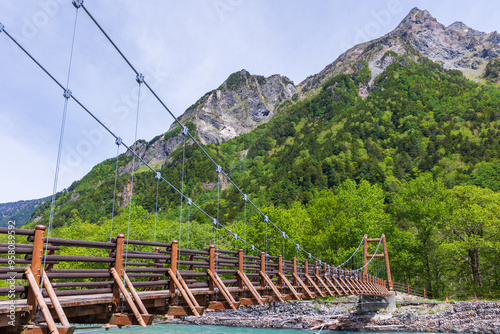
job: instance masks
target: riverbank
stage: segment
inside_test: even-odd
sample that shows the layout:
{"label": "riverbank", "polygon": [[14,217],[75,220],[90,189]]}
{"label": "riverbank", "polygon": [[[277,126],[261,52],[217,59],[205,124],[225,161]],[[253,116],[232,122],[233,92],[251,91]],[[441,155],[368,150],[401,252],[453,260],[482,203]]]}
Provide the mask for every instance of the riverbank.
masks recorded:
{"label": "riverbank", "polygon": [[172,319],[168,322],[176,323],[258,328],[279,328],[317,330],[324,326],[324,330],[348,331],[397,332],[439,332],[500,334],[500,302],[487,302],[483,301],[467,302],[445,302],[437,303],[430,301],[420,300],[399,294],[397,300],[398,306],[396,311],[392,314],[383,311],[373,312],[361,312],[358,308],[358,298],[354,296],[339,298],[331,302],[302,301],[272,304],[263,306],[244,306],[236,311],[231,310],[212,312],[207,312],[201,317],[187,317],[183,319]]}

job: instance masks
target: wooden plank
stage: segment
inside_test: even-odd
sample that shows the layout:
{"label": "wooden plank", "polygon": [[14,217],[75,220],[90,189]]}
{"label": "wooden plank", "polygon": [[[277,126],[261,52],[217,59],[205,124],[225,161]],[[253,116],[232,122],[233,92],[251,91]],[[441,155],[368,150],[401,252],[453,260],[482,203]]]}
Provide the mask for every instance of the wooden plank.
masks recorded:
{"label": "wooden plank", "polygon": [[334,289],[338,296],[341,296],[342,294],[337,288],[333,282],[328,278],[329,277],[325,275],[324,277],[327,282],[327,284],[328,284]]}
{"label": "wooden plank", "polygon": [[298,275],[299,274],[293,273],[293,275],[295,279],[299,284],[301,287],[306,293],[309,297],[309,298],[313,299],[314,297],[314,295],[312,293],[302,280]]}
{"label": "wooden plank", "polygon": [[262,303],[262,298],[255,288],[254,286],[244,273],[244,272],[238,270],[237,273],[239,277],[240,277],[242,281],[247,287],[253,296],[259,304],[260,305],[264,305],[263,301]]}
{"label": "wooden plank", "polygon": [[217,286],[232,309],[235,310],[237,309],[236,304],[235,306],[236,303],[233,298],[229,292],[216,273],[208,269],[207,272],[210,277]]}
{"label": "wooden plank", "polygon": [[278,275],[279,275],[281,279],[292,293],[294,297],[298,300],[300,300],[301,299],[298,293],[295,289],[291,283],[282,272],[279,272]]}
{"label": "wooden plank", "polygon": [[285,302],[285,301],[282,296],[281,293],[273,283],[266,273],[262,271],[260,271],[261,278],[262,276],[266,282],[271,288],[272,290],[276,296],[280,301],[281,302]]}
{"label": "wooden plank", "polygon": [[140,313],[121,280],[120,277],[116,271],[115,268],[111,268],[110,271],[115,281],[115,284],[118,284],[120,290],[126,299],[138,322],[142,327],[147,327],[147,326],[142,317]]}
{"label": "wooden plank", "polygon": [[176,286],[179,290],[190,308],[195,316],[199,316],[199,314],[196,309],[194,304],[193,304],[191,299],[189,295],[184,289],[183,287],[177,279],[176,276],[175,272],[170,268],[168,268],[168,272],[172,281],[174,285],[170,286]]}
{"label": "wooden plank", "polygon": [[44,271],[42,271],[42,273],[43,283],[46,290],[52,303],[52,305],[55,310],[62,325],[66,327],[70,327],[70,324],[60,303],[57,297],[49,279]]}
{"label": "wooden plank", "polygon": [[37,282],[30,267],[25,267],[25,273],[31,289],[38,304],[39,305],[48,327],[52,334],[60,334],[56,326],[51,314],[40,290]]}

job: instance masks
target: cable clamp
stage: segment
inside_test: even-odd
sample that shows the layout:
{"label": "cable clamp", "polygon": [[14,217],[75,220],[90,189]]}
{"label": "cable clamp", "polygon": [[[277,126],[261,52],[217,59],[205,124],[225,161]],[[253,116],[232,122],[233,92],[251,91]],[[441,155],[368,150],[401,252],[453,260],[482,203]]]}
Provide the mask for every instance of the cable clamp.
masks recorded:
{"label": "cable clamp", "polygon": [[118,146],[122,144],[123,142],[121,137],[117,137],[115,141],[115,144],[118,145]]}
{"label": "cable clamp", "polygon": [[192,205],[193,203],[191,198],[188,198],[187,201],[187,205]]}
{"label": "cable clamp", "polygon": [[322,261],[320,259],[318,263],[319,263],[320,266],[322,263]]}
{"label": "cable clamp", "polygon": [[217,224],[218,223],[216,218],[214,218],[212,219],[212,223],[215,227]]}
{"label": "cable clamp", "polygon": [[160,180],[162,177],[160,172],[156,172],[155,178],[158,180]]}
{"label": "cable clamp", "polygon": [[66,89],[63,95],[66,99],[68,99],[72,96],[72,92],[68,89]]}
{"label": "cable clamp", "polygon": [[299,244],[296,244],[296,249],[299,250],[300,248]]}
{"label": "cable clamp", "polygon": [[139,84],[144,83],[144,75],[142,73],[138,73],[136,77],[136,80]]}
{"label": "cable clamp", "polygon": [[286,236],[285,232],[282,232],[282,237],[285,238]]}
{"label": "cable clamp", "polygon": [[234,234],[234,239],[238,239],[238,235],[236,234]]}
{"label": "cable clamp", "polygon": [[188,127],[184,126],[183,127],[181,131],[181,133],[185,136],[187,136],[189,132],[189,131]]}
{"label": "cable clamp", "polygon": [[254,251],[255,250],[255,246],[253,245],[251,245],[251,250]]}
{"label": "cable clamp", "polygon": [[217,165],[216,172],[218,173],[222,173],[222,167],[219,165]]}
{"label": "cable clamp", "polygon": [[264,216],[264,222],[269,222],[269,220],[268,216]]}
{"label": "cable clamp", "polygon": [[4,31],[5,26],[1,23],[0,24],[0,33]]}
{"label": "cable clamp", "polygon": [[72,3],[74,7],[78,9],[79,8],[83,5],[84,0],[73,0]]}
{"label": "cable clamp", "polygon": [[312,257],[310,252],[309,254],[308,252],[308,257],[311,258]]}
{"label": "cable clamp", "polygon": [[243,201],[248,201],[248,197],[247,194],[243,194]]}

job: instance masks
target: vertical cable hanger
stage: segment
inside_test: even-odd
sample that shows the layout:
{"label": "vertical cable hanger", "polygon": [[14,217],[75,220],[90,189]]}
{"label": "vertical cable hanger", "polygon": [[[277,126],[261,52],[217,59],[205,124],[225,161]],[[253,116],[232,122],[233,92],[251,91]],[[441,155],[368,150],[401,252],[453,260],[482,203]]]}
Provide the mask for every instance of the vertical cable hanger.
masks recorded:
{"label": "vertical cable hanger", "polygon": [[122,143],[122,139],[119,137],[115,139],[115,143],[117,146],[116,164],[115,169],[114,187],[113,194],[112,212],[111,216],[110,237],[110,242],[111,242],[113,231],[113,226],[115,211],[116,193],[117,181],[119,162],[119,154],[120,146]]}
{"label": "vertical cable hanger", "polygon": [[[136,157],[138,125],[140,109],[141,86],[144,81],[144,76],[140,73],[136,75],[136,80],[138,84],[138,90],[137,107],[135,128],[135,132],[133,148],[132,171],[130,192],[129,203],[129,209],[127,231],[126,250],[125,257],[125,261],[124,272],[127,273],[128,258],[130,231],[131,219],[132,203],[134,187],[135,167],[135,163]],[[122,301],[121,305],[122,311],[124,308],[124,298],[122,295]],[[124,276],[124,285],[125,283],[125,274]]]}
{"label": "vertical cable hanger", "polygon": [[[59,173],[60,164],[64,139],[64,134],[68,105],[68,101],[72,94],[69,88],[70,78],[72,63],[75,40],[78,14],[78,10],[84,0],[73,0],[73,4],[76,9],[73,30],[67,77],[65,89],[63,96],[64,96],[64,102],[62,119],[59,140],[58,150],[52,196],[50,209],[49,220],[43,257],[43,268],[46,268],[46,259],[48,252],[48,247],[52,229],[55,207]],[[40,317],[39,313],[40,311],[40,305],[37,304],[35,319],[36,324],[38,324]],[[43,280],[44,270],[42,270],[42,276],[40,279],[40,292],[43,288]]]}

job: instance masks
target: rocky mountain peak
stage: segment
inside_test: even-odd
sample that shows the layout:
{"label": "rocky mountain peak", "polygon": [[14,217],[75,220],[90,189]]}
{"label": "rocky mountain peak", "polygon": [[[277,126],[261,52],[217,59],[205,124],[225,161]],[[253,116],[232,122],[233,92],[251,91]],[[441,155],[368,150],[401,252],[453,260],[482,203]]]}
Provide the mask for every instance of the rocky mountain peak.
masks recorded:
{"label": "rocky mountain peak", "polygon": [[280,103],[290,98],[297,92],[292,81],[285,77],[277,74],[267,77],[256,75],[251,75],[247,70],[243,69],[232,74],[215,90],[209,92],[188,109],[181,117],[182,122],[191,122],[195,125],[201,141],[205,144],[224,142],[242,134],[250,132],[260,124],[269,121],[276,111]]}
{"label": "rocky mountain peak", "polygon": [[[267,77],[250,74],[247,70],[243,69],[232,74],[217,88],[207,93],[185,111],[180,120],[183,124],[187,125],[190,130],[195,132],[202,144],[215,144],[227,141],[240,135],[251,131],[261,124],[268,122],[274,115],[282,102],[291,98],[297,91],[292,81],[286,77],[276,74]],[[156,137],[148,143],[142,140],[137,142],[136,151],[143,160],[149,163],[159,163],[167,159],[172,152],[182,143],[184,137],[180,132],[180,127],[175,121],[167,133]],[[133,167],[130,163],[121,172],[130,172]]]}
{"label": "rocky mountain peak", "polygon": [[445,27],[437,21],[427,10],[421,10],[415,6],[410,12],[401,22],[396,29],[396,30],[409,27],[416,26],[422,26],[430,28],[439,28],[443,29]]}
{"label": "rocky mountain peak", "polygon": [[371,75],[369,82],[360,84],[360,95],[366,97],[372,89],[375,77],[384,71],[387,66],[396,61],[397,56],[404,56],[417,61],[422,56],[440,64],[443,68],[462,71],[467,78],[474,80],[480,80],[485,76],[487,65],[500,57],[500,35],[495,32],[489,34],[472,29],[462,22],[456,22],[447,27],[437,21],[428,11],[417,8],[413,8],[409,13],[393,31],[377,39],[357,45],[347,51],[317,74],[309,77],[297,86],[303,96],[309,91],[317,88],[327,79],[338,74],[347,74],[356,77],[359,71],[359,64],[368,63]]}

